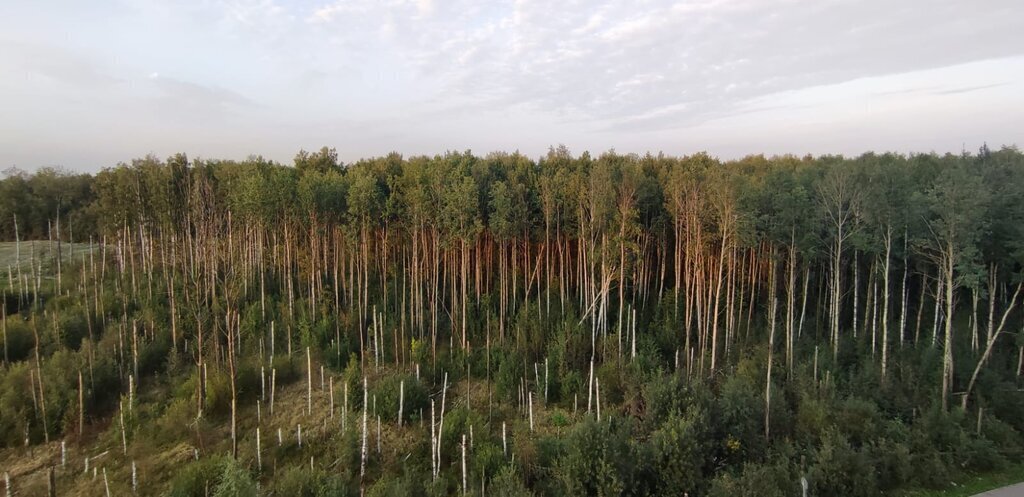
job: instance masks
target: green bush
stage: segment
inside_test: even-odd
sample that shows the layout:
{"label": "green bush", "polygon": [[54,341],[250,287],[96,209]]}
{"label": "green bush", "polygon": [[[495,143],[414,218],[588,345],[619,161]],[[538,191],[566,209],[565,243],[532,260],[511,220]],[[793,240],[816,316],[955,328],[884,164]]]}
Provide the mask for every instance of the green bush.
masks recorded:
{"label": "green bush", "polygon": [[207,371],[207,377],[204,404],[204,415],[215,416],[223,416],[230,413],[231,401],[231,392],[230,379],[226,371],[213,371],[212,369]]}
{"label": "green bush", "polygon": [[863,449],[866,457],[869,461],[873,461],[878,487],[883,490],[896,488],[906,483],[910,479],[912,468],[911,455],[908,447],[902,443],[887,439],[882,439],[871,443]]}
{"label": "green bush", "polygon": [[195,461],[189,462],[176,470],[164,493],[165,497],[205,497],[218,486],[228,463],[228,458],[220,456],[208,456]]}
{"label": "green bush", "polygon": [[139,375],[144,376],[153,375],[164,371],[170,354],[171,346],[171,338],[168,333],[161,332],[156,334],[156,339],[152,341],[140,344],[138,363],[139,367]]}
{"label": "green bush", "polygon": [[377,479],[369,488],[366,493],[367,497],[415,496],[425,495],[424,482],[430,481],[430,475],[414,470],[409,470],[403,469],[399,475],[394,477],[384,475]]}
{"label": "green bush", "polygon": [[29,383],[30,367],[25,361],[11,365],[8,369],[0,371],[0,403],[3,407],[0,411],[0,446],[8,447],[21,446],[24,442],[30,426],[34,409],[31,396],[24,390]]}
{"label": "green bush", "polygon": [[75,307],[63,310],[58,323],[58,328],[60,331],[60,338],[63,346],[74,350],[79,348],[84,338],[88,336],[89,332],[89,326],[87,322],[87,317],[82,309]]}
{"label": "green bush", "polygon": [[194,396],[190,398],[173,398],[156,422],[156,427],[151,436],[156,445],[165,444],[188,437],[192,431],[189,426],[195,422],[197,411]]}
{"label": "green bush", "polygon": [[800,476],[793,461],[793,453],[783,453],[774,456],[764,463],[745,463],[739,471],[722,471],[712,480],[708,494],[709,497],[727,497],[748,496],[771,497],[787,497],[800,495]]}
{"label": "green bush", "polygon": [[764,433],[764,399],[762,387],[758,387],[749,379],[737,374],[726,379],[722,385],[715,407],[716,412],[711,416],[718,438],[732,444],[735,449],[729,452],[729,463],[736,463],[758,459],[764,455],[766,443]]}
{"label": "green bush", "polygon": [[810,468],[808,478],[813,495],[837,495],[855,497],[876,495],[878,487],[874,467],[866,455],[855,450],[843,435],[835,431],[829,431],[825,435],[815,454],[813,466]]}
{"label": "green bush", "polygon": [[487,495],[494,497],[531,497],[534,495],[524,484],[520,477],[512,466],[505,466],[492,478],[490,484],[487,489]]}
{"label": "green bush", "polygon": [[707,431],[710,424],[704,411],[689,411],[684,415],[674,414],[659,428],[652,433],[650,443],[653,454],[653,462],[657,476],[657,493],[661,495],[681,495],[685,493],[693,494],[703,481],[706,459],[712,442]]}
{"label": "green bush", "polygon": [[216,488],[212,495],[214,497],[254,497],[257,495],[255,482],[247,470],[241,467],[236,460],[232,458],[228,458]]}
{"label": "green bush", "polygon": [[311,470],[308,465],[288,466],[274,481],[273,494],[276,495],[294,497],[319,497],[326,494],[327,489],[331,485],[324,472],[317,470]]}
{"label": "green bush", "polygon": [[566,452],[557,462],[555,471],[566,495],[587,495],[610,496],[619,495],[630,486],[633,475],[635,459],[631,444],[632,430],[629,421],[618,418],[611,417],[600,422],[590,418],[578,425],[570,434],[566,442]]}
{"label": "green bush", "polygon": [[6,319],[6,358],[10,361],[15,362],[22,361],[28,358],[34,346],[34,336],[29,324],[18,316],[11,316]]}
{"label": "green bush", "polygon": [[520,383],[520,379],[523,374],[523,363],[521,357],[517,353],[494,349],[491,353],[492,355],[492,368],[496,368],[493,379],[496,398],[517,402]]}
{"label": "green bush", "polygon": [[425,411],[429,408],[429,400],[427,391],[421,382],[411,375],[390,375],[370,385],[370,397],[376,396],[377,413],[385,421],[397,421],[402,386],[404,381],[404,393],[402,405],[404,413],[404,419],[406,423],[417,420],[421,409]]}

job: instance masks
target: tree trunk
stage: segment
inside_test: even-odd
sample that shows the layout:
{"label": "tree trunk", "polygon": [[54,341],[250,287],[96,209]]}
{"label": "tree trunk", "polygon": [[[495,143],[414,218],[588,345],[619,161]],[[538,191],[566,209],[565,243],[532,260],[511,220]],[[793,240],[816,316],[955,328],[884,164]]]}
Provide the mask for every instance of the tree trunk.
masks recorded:
{"label": "tree trunk", "polygon": [[961,401],[961,408],[967,410],[968,400],[981,369],[990,356],[998,336],[1002,333],[1008,317],[1014,308],[1018,297],[1024,284],[1022,281],[1018,285],[1000,321],[998,328],[994,332],[990,330],[986,347],[973,372]]}
{"label": "tree trunk", "polygon": [[891,229],[889,229],[886,236],[884,237],[885,251],[883,269],[883,288],[882,292],[883,296],[882,313],[881,323],[882,327],[881,368],[881,379],[883,383],[886,378],[888,358],[889,328],[889,321],[888,316],[890,304],[890,283],[889,285],[891,250],[892,242]]}
{"label": "tree trunk", "polygon": [[948,411],[948,397],[952,388],[953,374],[953,318],[954,304],[953,300],[954,294],[954,261],[952,244],[950,242],[947,246],[945,265],[945,304],[946,308],[945,325],[945,336],[943,358],[942,405],[943,411]]}
{"label": "tree trunk", "polygon": [[764,431],[766,440],[770,440],[770,416],[771,394],[771,379],[772,369],[777,308],[778,300],[776,294],[776,278],[775,271],[776,265],[773,246],[772,250],[769,274],[770,279],[769,286],[769,295],[770,301],[768,314],[769,334],[768,351],[766,364],[765,409]]}

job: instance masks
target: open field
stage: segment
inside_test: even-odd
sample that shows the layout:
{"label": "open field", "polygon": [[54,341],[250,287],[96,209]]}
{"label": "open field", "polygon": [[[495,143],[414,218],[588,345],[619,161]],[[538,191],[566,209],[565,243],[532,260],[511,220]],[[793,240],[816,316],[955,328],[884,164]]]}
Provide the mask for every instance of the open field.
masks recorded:
{"label": "open field", "polygon": [[[4,273],[2,278],[6,278],[6,272],[8,267],[17,272],[19,261],[22,271],[26,271],[34,265],[41,264],[45,275],[55,270],[55,263],[58,251],[58,243],[46,240],[31,240],[18,242],[0,242],[0,269]],[[59,251],[63,261],[79,260],[84,255],[88,255],[90,248],[89,243],[60,243]],[[93,245],[91,250],[96,250],[99,246]]]}

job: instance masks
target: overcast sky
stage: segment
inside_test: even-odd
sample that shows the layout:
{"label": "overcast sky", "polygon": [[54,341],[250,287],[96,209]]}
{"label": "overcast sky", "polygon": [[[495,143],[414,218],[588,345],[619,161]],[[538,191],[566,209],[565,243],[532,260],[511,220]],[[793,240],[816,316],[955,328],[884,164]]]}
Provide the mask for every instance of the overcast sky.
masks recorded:
{"label": "overcast sky", "polygon": [[57,165],[77,170],[95,170],[150,153],[163,157],[178,151],[206,158],[243,158],[251,153],[288,163],[300,148],[335,147],[344,161],[396,151],[411,155],[470,149],[478,153],[518,150],[536,158],[551,145],[564,144],[572,151],[664,152],[679,155],[704,150],[727,159],[753,153],[857,153],[868,150],[942,152],[1024,142],[1024,4],[1019,0],[836,0],[577,1],[573,0],[297,0],[1,0],[0,5],[0,168]]}

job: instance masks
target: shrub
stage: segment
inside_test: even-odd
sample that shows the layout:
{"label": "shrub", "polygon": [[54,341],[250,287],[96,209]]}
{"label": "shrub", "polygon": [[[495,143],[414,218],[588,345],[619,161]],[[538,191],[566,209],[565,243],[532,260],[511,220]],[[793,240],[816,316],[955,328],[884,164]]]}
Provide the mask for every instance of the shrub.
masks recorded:
{"label": "shrub", "polygon": [[525,486],[522,480],[513,467],[509,466],[505,466],[492,478],[487,494],[496,497],[532,497],[533,493]]}
{"label": "shrub", "polygon": [[417,471],[403,470],[397,477],[381,476],[366,492],[367,497],[376,497],[405,496],[424,495],[425,491],[423,483],[430,480],[429,475],[423,474]]}
{"label": "shrub", "polygon": [[722,472],[712,482],[708,493],[709,497],[732,497],[741,496],[784,497],[800,495],[800,477],[795,466],[792,461],[793,454],[779,454],[772,457],[765,463],[747,463],[743,465],[741,470],[737,472]]}
{"label": "shrub", "polygon": [[891,489],[901,486],[909,480],[912,468],[909,447],[899,442],[886,439],[882,439],[872,443],[864,449],[867,459],[874,462],[876,476],[879,489]]}
{"label": "shrub", "polygon": [[418,418],[420,409],[429,409],[429,398],[425,387],[412,375],[392,375],[384,378],[369,387],[371,398],[376,395],[377,413],[385,421],[396,421],[400,402],[400,395],[404,381],[404,399],[403,403],[404,419],[408,422]]}
{"label": "shrub", "polygon": [[230,412],[231,400],[231,393],[230,378],[226,372],[207,370],[207,377],[204,404],[204,415],[219,416],[225,415]]}
{"label": "shrub", "polygon": [[316,470],[311,470],[307,465],[289,466],[274,482],[274,495],[294,497],[318,497],[325,494],[329,483],[323,472]]}
{"label": "shrub", "polygon": [[0,372],[0,405],[4,405],[0,412],[0,446],[12,447],[22,445],[28,429],[33,409],[31,397],[25,394],[24,390],[28,384],[30,367],[25,361],[13,365],[5,371]]}
{"label": "shrub", "polygon": [[166,497],[205,497],[210,489],[216,488],[220,482],[220,478],[224,474],[227,463],[227,458],[220,456],[209,456],[188,463],[176,470],[165,494]]}
{"label": "shrub", "polygon": [[816,451],[814,464],[809,471],[808,478],[813,495],[838,495],[854,497],[863,496],[872,496],[877,494],[877,480],[872,466],[865,455],[852,448],[848,440],[841,434],[835,431],[830,431],[823,437],[821,445]]}
{"label": "shrub", "polygon": [[139,374],[142,376],[152,375],[163,371],[167,363],[171,348],[170,337],[167,333],[158,333],[154,341],[144,343],[140,346],[139,355]]}
{"label": "shrub", "polygon": [[228,457],[222,473],[212,497],[240,497],[257,496],[256,485],[249,472],[240,466],[236,460]]}
{"label": "shrub", "polygon": [[748,379],[739,375],[730,376],[723,384],[716,406],[717,414],[710,417],[715,423],[715,430],[721,440],[736,440],[739,444],[736,450],[731,451],[731,462],[737,462],[757,459],[763,456],[765,450],[764,423],[764,401],[763,392]]}
{"label": "shrub", "polygon": [[17,316],[7,317],[5,322],[6,326],[6,355],[7,359],[13,362],[23,361],[28,358],[34,346],[34,339],[33,334],[29,326],[24,320]]}
{"label": "shrub", "polygon": [[89,328],[86,315],[81,309],[74,307],[70,310],[64,310],[60,317],[58,326],[60,331],[60,335],[61,343],[66,347],[74,350],[78,350],[83,340],[89,334]]}
{"label": "shrub", "polygon": [[566,441],[566,453],[557,461],[556,471],[566,495],[590,495],[611,496],[621,494],[630,484],[633,474],[633,463],[632,448],[629,443],[632,431],[628,421],[613,417],[600,423],[593,419],[588,419],[576,427]]}
{"label": "shrub", "polygon": [[693,493],[703,481],[705,458],[708,453],[708,448],[711,444],[707,431],[709,424],[706,414],[699,410],[690,412],[685,415],[673,415],[652,434],[650,442],[653,454],[653,461],[657,474],[657,493],[661,495],[681,495],[685,493]]}

